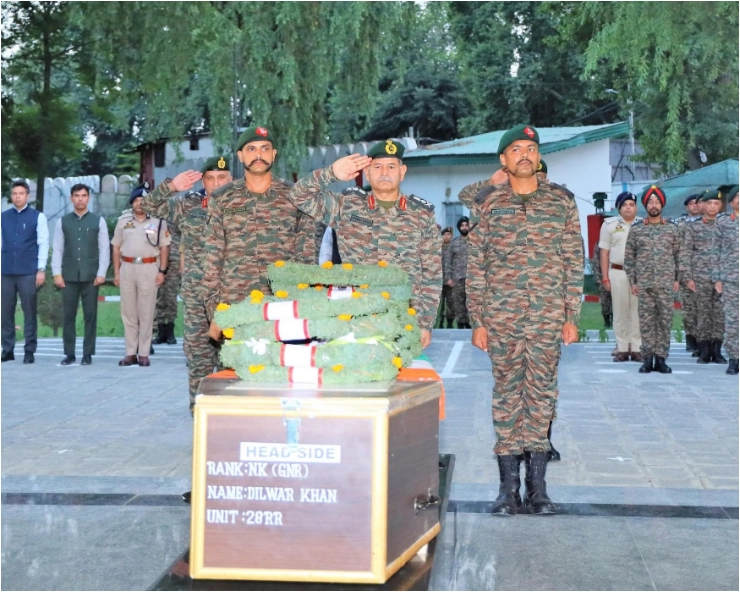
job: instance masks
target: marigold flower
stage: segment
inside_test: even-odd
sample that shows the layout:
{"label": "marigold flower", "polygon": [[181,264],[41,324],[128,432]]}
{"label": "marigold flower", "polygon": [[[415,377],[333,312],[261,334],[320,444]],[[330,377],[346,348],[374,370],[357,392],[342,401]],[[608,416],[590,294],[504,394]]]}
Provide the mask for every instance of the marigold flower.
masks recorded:
{"label": "marigold flower", "polygon": [[386,299],[390,299],[390,294],[386,291],[385,291],[380,294]]}
{"label": "marigold flower", "polygon": [[388,264],[386,261],[382,260],[378,262],[378,265],[382,268],[384,268],[388,266]]}
{"label": "marigold flower", "polygon": [[351,294],[351,298],[358,299],[362,297],[364,295],[360,292],[354,292]]}
{"label": "marigold flower", "polygon": [[413,308],[407,308],[409,309],[407,311],[409,315],[414,316],[416,315],[416,310]]}
{"label": "marigold flower", "polygon": [[254,299],[260,299],[264,297],[264,293],[259,290],[252,290],[250,293],[250,297]]}
{"label": "marigold flower", "polygon": [[350,263],[344,263],[343,265],[342,263],[342,268],[349,271],[353,269],[353,265]]}
{"label": "marigold flower", "polygon": [[284,290],[280,290],[275,293],[275,296],[282,299],[288,297],[288,292]]}
{"label": "marigold flower", "polygon": [[411,331],[413,330],[413,326],[411,324],[408,324],[404,326],[407,331]]}
{"label": "marigold flower", "polygon": [[305,283],[299,283],[297,286],[298,289],[303,290],[309,287],[309,284]]}
{"label": "marigold flower", "polygon": [[323,285],[316,285],[315,288],[315,290],[319,291],[323,290]]}
{"label": "marigold flower", "polygon": [[333,267],[333,263],[331,261],[327,261],[321,264],[322,269],[323,268],[326,269],[330,269]]}
{"label": "marigold flower", "polygon": [[342,315],[338,315],[338,319],[346,321],[348,321],[352,319],[352,315],[346,314],[340,314]]}
{"label": "marigold flower", "polygon": [[393,365],[397,368],[400,369],[402,366],[402,361],[401,357],[397,356],[392,359],[392,360]]}
{"label": "marigold flower", "polygon": [[281,260],[279,260],[275,262],[275,267],[277,267],[279,268],[284,266],[285,264],[285,262]]}
{"label": "marigold flower", "polygon": [[234,334],[234,328],[224,328],[222,332],[225,338],[229,339],[233,338]]}
{"label": "marigold flower", "polygon": [[361,289],[367,289],[369,286],[369,284],[363,284],[359,286]]}
{"label": "marigold flower", "polygon": [[249,367],[249,371],[251,374],[255,374],[264,370],[265,369],[265,365],[261,364],[257,365],[250,365]]}
{"label": "marigold flower", "polygon": [[333,366],[332,365],[332,370],[337,373],[343,370],[344,368],[345,367],[341,364],[337,364]]}
{"label": "marigold flower", "polygon": [[219,303],[216,308],[216,310],[222,312],[228,310],[230,307],[230,305],[225,303]]}

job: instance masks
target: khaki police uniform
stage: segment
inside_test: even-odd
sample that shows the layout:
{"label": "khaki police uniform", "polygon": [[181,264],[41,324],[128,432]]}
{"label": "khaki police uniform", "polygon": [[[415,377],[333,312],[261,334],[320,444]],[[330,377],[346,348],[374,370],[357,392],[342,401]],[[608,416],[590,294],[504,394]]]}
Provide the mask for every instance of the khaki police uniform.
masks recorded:
{"label": "khaki police uniform", "polygon": [[630,284],[624,269],[624,256],[626,243],[630,228],[630,223],[625,222],[620,215],[604,221],[601,228],[599,244],[599,250],[609,250],[609,265],[608,276],[611,288],[613,315],[613,328],[618,351],[640,353],[641,341],[638,310],[638,297],[631,294]]}
{"label": "khaki police uniform", "polygon": [[160,247],[169,246],[171,242],[166,221],[147,216],[142,222],[131,213],[119,217],[111,244],[121,248],[120,288],[121,300],[121,312],[124,328],[126,356],[137,355],[148,356],[151,347],[153,320],[155,312],[158,289],[155,283],[160,267],[165,268],[160,262]]}

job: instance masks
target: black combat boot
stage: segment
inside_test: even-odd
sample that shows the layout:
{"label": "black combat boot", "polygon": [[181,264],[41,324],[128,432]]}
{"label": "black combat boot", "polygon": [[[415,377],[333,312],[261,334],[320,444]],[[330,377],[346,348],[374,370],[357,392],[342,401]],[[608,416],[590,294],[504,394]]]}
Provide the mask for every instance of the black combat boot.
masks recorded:
{"label": "black combat boot", "polygon": [[655,360],[654,367],[653,369],[658,372],[665,374],[672,373],[672,369],[668,366],[667,366],[665,362],[665,358],[656,355]]}
{"label": "black combat boot", "polygon": [[157,328],[157,336],[152,339],[152,344],[161,344],[166,343],[167,339],[167,323],[158,323]]}
{"label": "black combat boot", "polygon": [[560,461],[561,457],[560,453],[556,450],[552,444],[551,438],[552,428],[552,422],[550,422],[548,429],[547,436],[550,443],[551,448],[548,454],[548,461]]}
{"label": "black combat boot", "polygon": [[642,367],[641,365],[638,371],[640,373],[649,373],[655,368],[653,367],[654,361],[653,356],[648,356],[644,356]]}
{"label": "black combat boot", "polygon": [[696,352],[698,348],[696,338],[692,335],[688,335],[687,333],[686,338],[686,351],[692,352]]}
{"label": "black combat boot", "polygon": [[606,328],[613,328],[613,314],[609,314],[608,317],[608,322]]}
{"label": "black combat boot", "polygon": [[726,369],[726,374],[731,375],[738,375],[739,369],[738,370],[738,365],[739,361],[738,358],[730,358],[727,370]]}
{"label": "black combat boot", "polygon": [[610,315],[606,314],[601,315],[603,316],[605,328],[609,328],[611,327],[610,320]]}
{"label": "black combat boot", "polygon": [[721,352],[721,348],[723,341],[721,340],[712,340],[712,346],[711,361],[718,363],[723,363],[721,364],[727,363],[727,359],[722,356]]}
{"label": "black combat boot", "polygon": [[521,499],[519,491],[521,485],[519,472],[520,456],[516,455],[497,455],[500,478],[500,483],[499,494],[493,504],[492,513],[499,515],[516,515],[518,509],[521,505]]}
{"label": "black combat boot", "polygon": [[699,341],[698,344],[698,356],[697,363],[702,364],[707,364],[710,362],[711,354],[710,350],[711,342],[709,341]]}
{"label": "black combat boot", "polygon": [[453,324],[454,320],[452,320],[448,319],[447,324],[447,329],[451,329],[453,328]]}
{"label": "black combat boot", "polygon": [[174,322],[168,322],[167,325],[166,343],[170,345],[178,344],[174,334],[174,326],[175,326]]}
{"label": "black combat boot", "polygon": [[555,506],[547,495],[546,488],[545,476],[547,464],[547,452],[529,452],[525,451],[525,482],[526,490],[524,502],[525,507],[531,508],[532,514],[554,514],[556,510]]}

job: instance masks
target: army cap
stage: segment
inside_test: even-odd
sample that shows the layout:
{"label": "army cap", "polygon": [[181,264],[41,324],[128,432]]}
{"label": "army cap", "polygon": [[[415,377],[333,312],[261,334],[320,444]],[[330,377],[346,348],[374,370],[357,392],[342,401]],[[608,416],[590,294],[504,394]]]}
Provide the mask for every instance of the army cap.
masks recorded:
{"label": "army cap", "polygon": [[537,173],[547,173],[548,171],[547,166],[544,160],[540,160],[539,164],[537,168]]}
{"label": "army cap", "polygon": [[236,150],[238,152],[247,144],[253,141],[268,141],[272,143],[273,147],[275,147],[274,136],[266,127],[260,126],[253,126],[246,129],[239,137],[237,141]]}
{"label": "army cap", "polygon": [[516,141],[521,140],[529,140],[534,142],[539,146],[539,136],[537,130],[533,127],[529,125],[520,124],[508,130],[501,138],[498,149],[499,154],[503,153],[507,147]]}
{"label": "army cap", "polygon": [[666,203],[666,195],[660,188],[655,185],[651,185],[643,194],[641,198],[641,202],[644,207],[647,203],[651,196],[655,195],[661,203],[662,207],[664,207]]}
{"label": "army cap", "polygon": [[441,230],[441,234],[452,233],[453,231],[451,227],[446,227]]}
{"label": "army cap", "polygon": [[637,203],[637,199],[635,195],[629,192],[621,192],[617,197],[615,201],[615,207],[619,210],[623,205],[626,201],[631,200]]}
{"label": "army cap", "polygon": [[219,156],[214,156],[207,160],[201,170],[201,173],[204,174],[209,171],[230,171],[230,167],[229,162],[223,155],[217,155]]}
{"label": "army cap", "polygon": [[739,188],[739,187],[740,186],[736,185],[734,186],[728,190],[727,195],[727,201],[728,203],[733,200],[735,196],[737,196]]}
{"label": "army cap", "polygon": [[720,191],[714,190],[708,190],[701,196],[701,201],[719,200],[720,202],[722,199],[722,195]]}
{"label": "army cap", "polygon": [[696,200],[701,196],[698,194],[691,194],[685,198],[683,203],[685,207],[686,206],[692,201]]}
{"label": "army cap", "polygon": [[149,183],[145,181],[141,184],[132,190],[129,200],[129,204],[132,204],[134,200],[140,197],[146,196],[149,192],[150,187]]}
{"label": "army cap", "polygon": [[378,143],[371,147],[367,154],[371,159],[384,158],[393,158],[402,159],[405,149],[404,145],[391,139],[389,139]]}

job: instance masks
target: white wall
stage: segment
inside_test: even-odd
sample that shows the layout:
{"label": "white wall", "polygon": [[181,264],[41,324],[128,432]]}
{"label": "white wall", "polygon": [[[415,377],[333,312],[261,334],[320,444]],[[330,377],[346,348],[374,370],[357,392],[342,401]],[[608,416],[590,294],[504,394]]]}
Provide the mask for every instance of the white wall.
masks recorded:
{"label": "white wall", "polygon": [[[567,187],[576,197],[585,244],[587,244],[587,215],[595,213],[591,194],[597,192],[605,192],[609,195],[612,190],[611,175],[612,171],[609,160],[609,140],[602,140],[581,146],[545,155],[544,159],[548,167],[548,177],[553,182]],[[457,202],[457,195],[463,187],[473,182],[482,180],[491,176],[495,169],[493,165],[457,165],[438,167],[410,167],[401,188],[406,193],[414,193],[434,204],[438,223],[444,225],[444,201]],[[607,210],[611,209],[616,193],[607,204]]]}

